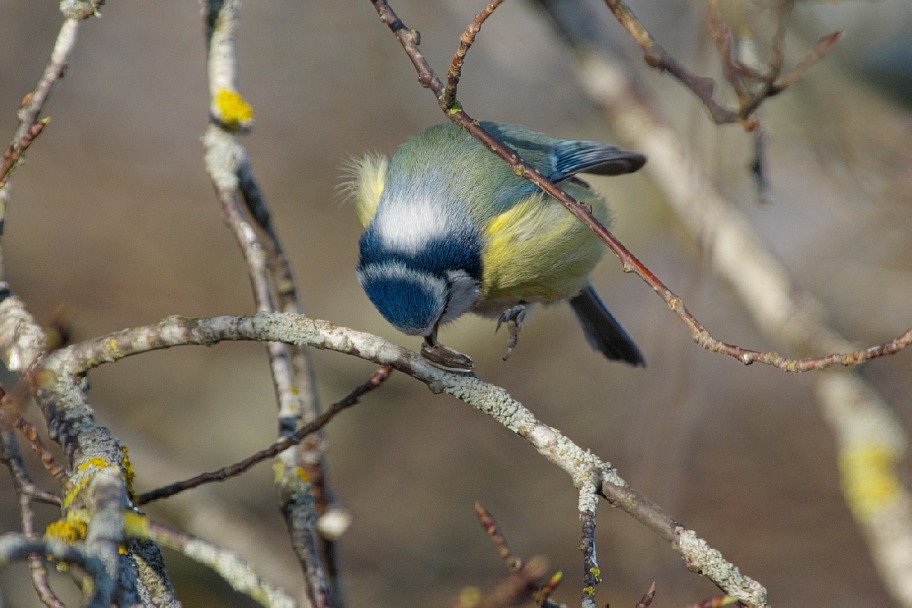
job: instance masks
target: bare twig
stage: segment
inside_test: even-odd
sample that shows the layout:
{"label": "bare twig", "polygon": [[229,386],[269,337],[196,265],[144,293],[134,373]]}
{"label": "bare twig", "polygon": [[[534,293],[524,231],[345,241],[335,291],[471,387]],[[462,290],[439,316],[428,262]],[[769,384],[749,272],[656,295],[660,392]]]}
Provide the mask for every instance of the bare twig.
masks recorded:
{"label": "bare twig", "polygon": [[773,8],[776,30],[772,38],[767,69],[760,73],[734,60],[732,56],[732,33],[722,20],[718,0],[710,2],[708,16],[710,34],[716,44],[722,64],[724,76],[738,99],[738,108],[727,108],[714,99],[716,83],[713,79],[696,75],[688,70],[660,45],[622,0],[604,0],[607,6],[618,21],[644,51],[644,58],[650,66],[669,73],[697,96],[708,110],[711,118],[717,124],[739,123],[750,132],[760,125],[754,114],[763,102],[792,84],[805,74],[809,68],[824,56],[839,39],[838,33],[829,35],[810,53],[790,72],[788,77],[777,82],[784,64],[785,34],[793,6],[793,0],[778,0]]}
{"label": "bare twig", "polygon": [[457,104],[456,95],[457,88],[461,75],[465,57],[485,21],[491,16],[503,0],[492,0],[481,13],[478,13],[460,37],[460,45],[452,61],[448,74],[446,86],[439,102],[444,109],[452,108]]}
{"label": "bare twig", "polygon": [[76,565],[86,572],[93,582],[87,586],[87,592],[91,594],[87,597],[84,605],[88,608],[107,608],[110,604],[110,595],[114,582],[108,577],[103,564],[98,558],[83,548],[69,545],[59,541],[30,539],[23,535],[13,534],[0,535],[0,567],[11,562],[28,558],[28,556],[37,554],[46,556],[62,564]]}
{"label": "bare twig", "polygon": [[455,604],[455,608],[505,608],[516,605],[533,597],[542,579],[546,574],[548,569],[548,562],[543,556],[533,556],[499,583],[489,594],[481,595],[474,589],[469,592],[464,592]]}
{"label": "bare twig", "polygon": [[653,581],[645,594],[641,598],[636,605],[635,608],[649,608],[653,601],[655,597],[656,591],[656,585],[655,581]]}
{"label": "bare twig", "polygon": [[522,562],[521,558],[514,555],[508,545],[496,521],[491,513],[477,500],[474,504],[475,511],[481,525],[494,544],[500,556],[505,562],[510,571],[518,569]]}
{"label": "bare twig", "polygon": [[22,416],[18,416],[13,422],[13,425],[25,436],[34,452],[40,459],[45,469],[56,479],[61,483],[65,483],[67,479],[66,471],[57,463],[55,457],[41,439],[35,426],[26,421]]}
{"label": "bare twig", "polygon": [[[491,539],[510,572],[521,573],[527,566],[523,559],[513,554],[497,522],[493,516],[480,502],[476,501],[474,505],[476,515],[486,533]],[[535,583],[538,588],[532,596],[537,605],[543,608],[556,608],[555,604],[549,599],[562,580],[562,572],[557,572],[547,581],[543,584]]]}
{"label": "bare twig", "polygon": [[834,32],[822,38],[807,56],[790,70],[780,79],[774,84],[770,91],[770,95],[778,94],[801,79],[811,68],[831,51],[835,48],[842,36],[842,32]]}
{"label": "bare twig", "polygon": [[332,405],[323,413],[314,420],[303,425],[292,435],[281,438],[268,447],[238,462],[212,472],[203,473],[192,478],[162,487],[138,496],[135,502],[140,505],[172,496],[180,492],[208,483],[222,481],[241,474],[260,462],[270,458],[295,445],[309,435],[321,429],[339,413],[358,402],[362,396],[378,387],[387,380],[392,370],[389,366],[384,365],[374,372],[369,380],[356,388],[344,398]]}
{"label": "bare twig", "polygon": [[50,119],[44,119],[29,126],[25,133],[14,143],[9,146],[0,160],[0,188],[4,188],[6,185],[14,168],[24,153],[36,138],[40,135],[44,128],[48,123]]}

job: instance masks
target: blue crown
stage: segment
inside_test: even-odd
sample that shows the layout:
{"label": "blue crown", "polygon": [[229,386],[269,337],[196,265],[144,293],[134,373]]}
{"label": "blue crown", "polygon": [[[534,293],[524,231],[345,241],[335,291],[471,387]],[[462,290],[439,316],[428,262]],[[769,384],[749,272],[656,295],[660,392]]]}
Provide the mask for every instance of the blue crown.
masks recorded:
{"label": "blue crown", "polygon": [[447,302],[446,283],[442,278],[410,269],[399,261],[367,265],[358,269],[357,277],[369,299],[388,322],[404,333],[411,335],[428,335],[433,330],[443,313]]}

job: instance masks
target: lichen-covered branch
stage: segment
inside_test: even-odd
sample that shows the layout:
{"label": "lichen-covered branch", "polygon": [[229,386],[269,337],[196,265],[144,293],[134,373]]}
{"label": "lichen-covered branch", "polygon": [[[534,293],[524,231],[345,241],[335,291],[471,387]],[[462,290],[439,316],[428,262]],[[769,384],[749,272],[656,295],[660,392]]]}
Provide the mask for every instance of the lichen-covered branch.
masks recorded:
{"label": "lichen-covered branch", "polygon": [[[377,336],[334,325],[328,322],[285,313],[260,313],[251,317],[220,317],[197,319],[171,317],[159,323],[125,330],[66,347],[47,355],[33,373],[38,377],[55,377],[63,373],[80,375],[95,367],[141,353],[184,345],[210,345],[223,340],[255,340],[278,341],[348,354],[396,369],[426,384],[432,392],[452,395],[484,413],[525,440],[540,454],[567,473],[577,488],[596,477],[599,481],[599,492],[609,496],[609,488],[628,489],[627,484],[609,463],[576,444],[556,429],[540,421],[526,408],[502,388],[488,384],[471,374],[448,371],[434,366],[418,354],[390,343]],[[669,540],[691,568],[702,573],[728,594],[759,608],[767,607],[766,592],[757,582],[743,575],[693,532],[676,523],[652,502],[645,500],[618,500],[612,502]]]}
{"label": "lichen-covered branch", "polygon": [[[253,126],[253,110],[238,91],[235,41],[240,5],[236,0],[207,0],[203,13],[207,40],[211,123],[204,137],[206,165],[221,203],[226,222],[235,234],[245,259],[258,311],[302,312],[293,277],[264,197],[257,184],[246,151],[234,135],[248,132]],[[318,608],[331,606],[332,588],[339,582],[330,578],[324,565],[324,558],[335,559],[331,540],[321,537],[317,528],[319,517],[330,509],[330,497],[324,460],[325,438],[318,433],[308,437],[299,450],[289,449],[276,456],[280,469],[276,476],[281,505],[293,546],[304,571],[311,599]],[[278,430],[280,438],[292,435],[301,423],[315,420],[320,412],[311,362],[305,350],[272,341],[266,345],[278,404]],[[328,572],[335,572],[336,566],[331,564]]]}

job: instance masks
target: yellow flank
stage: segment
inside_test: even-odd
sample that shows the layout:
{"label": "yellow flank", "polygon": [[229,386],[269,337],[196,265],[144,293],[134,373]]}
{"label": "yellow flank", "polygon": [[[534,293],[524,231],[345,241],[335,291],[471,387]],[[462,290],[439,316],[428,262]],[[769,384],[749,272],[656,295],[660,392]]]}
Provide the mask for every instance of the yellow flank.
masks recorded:
{"label": "yellow flank", "polygon": [[[490,221],[486,229],[487,246],[483,255],[484,273],[481,303],[514,304],[518,301],[549,303],[568,298],[581,291],[588,281],[588,276],[603,255],[604,245],[593,233],[557,202],[543,194],[537,194],[524,199]],[[561,185],[574,197],[592,206],[594,215],[605,224],[609,218],[607,206],[603,199],[584,186],[570,183]]]}
{"label": "yellow flank", "polygon": [[375,215],[384,187],[388,164],[388,159],[382,155],[373,153],[354,160],[347,169],[351,174],[351,179],[345,187],[350,197],[354,200],[357,216],[362,226],[366,228]]}
{"label": "yellow flank", "polygon": [[897,476],[896,468],[898,457],[895,451],[890,447],[871,443],[849,447],[841,454],[839,465],[843,491],[849,506],[857,519],[866,520],[896,503],[902,493]]}

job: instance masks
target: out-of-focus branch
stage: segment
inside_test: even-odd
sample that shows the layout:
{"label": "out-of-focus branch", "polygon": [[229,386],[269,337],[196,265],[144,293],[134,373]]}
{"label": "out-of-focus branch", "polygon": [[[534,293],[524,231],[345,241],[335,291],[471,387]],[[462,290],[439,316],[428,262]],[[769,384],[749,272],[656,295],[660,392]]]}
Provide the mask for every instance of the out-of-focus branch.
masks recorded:
{"label": "out-of-focus branch", "polygon": [[251,565],[235,554],[207,541],[159,523],[148,522],[146,531],[149,538],[162,545],[179,552],[192,559],[212,569],[237,591],[245,594],[269,608],[294,608],[298,604],[282,590],[268,584],[256,573]]}
{"label": "out-of-focus branch", "polygon": [[[235,234],[247,264],[257,310],[302,313],[293,277],[264,197],[255,179],[246,151],[233,134],[247,132],[253,127],[253,111],[237,90],[235,43],[239,3],[234,0],[211,0],[204,3],[212,123],[205,133],[206,165],[221,203],[226,222]],[[277,457],[280,467],[276,477],[283,512],[294,549],[304,571],[310,598],[318,608],[331,606],[331,595],[342,596],[337,581],[330,575],[337,570],[332,542],[318,533],[319,516],[329,511],[331,501],[324,460],[325,438],[318,432],[301,444],[300,453],[294,449],[283,451]],[[320,413],[311,363],[305,350],[281,343],[268,343],[267,348],[278,405],[278,430],[280,439],[293,434],[300,424],[313,421]],[[324,568],[324,557],[331,561]]]}
{"label": "out-of-focus branch", "polygon": [[493,590],[486,594],[481,594],[476,588],[464,589],[453,608],[505,608],[520,605],[534,597],[535,593],[548,569],[548,562],[544,557],[534,556],[524,562],[497,585]]}
{"label": "out-of-focus branch", "polygon": [[745,66],[733,56],[731,31],[722,18],[718,0],[710,0],[708,16],[711,34],[716,44],[726,79],[738,100],[738,108],[727,108],[714,98],[716,83],[712,78],[696,75],[686,68],[656,40],[623,0],[604,0],[617,20],[643,50],[646,63],[659,70],[669,73],[697,96],[707,109],[716,124],[739,123],[747,130],[755,130],[759,123],[754,113],[765,100],[783,91],[803,76],[811,66],[824,57],[838,42],[841,34],[835,33],[824,37],[798,65],[781,78],[784,61],[785,33],[795,0],[780,0],[770,3],[776,30],[771,42],[770,55],[766,69],[761,71]]}
{"label": "out-of-focus branch", "polygon": [[[610,487],[628,491],[627,496],[636,496],[611,465],[571,441],[556,429],[541,422],[526,408],[501,388],[486,383],[471,374],[448,371],[434,366],[418,354],[390,343],[376,336],[333,325],[327,322],[285,313],[259,313],[252,317],[220,317],[197,319],[170,317],[157,324],[129,329],[68,346],[48,354],[32,372],[34,383],[43,378],[80,377],[94,367],[144,352],[184,345],[210,345],[223,340],[245,340],[276,341],[345,353],[382,365],[388,365],[426,384],[432,392],[450,394],[490,417],[525,440],[543,456],[566,472],[577,487],[594,476],[598,479],[600,493],[608,495]],[[768,607],[766,591],[760,584],[743,575],[695,533],[676,523],[648,500],[617,500],[615,504],[668,539],[690,568],[703,574],[729,595],[758,608]]]}
{"label": "out-of-focus branch", "polygon": [[[558,27],[568,45],[578,52],[581,84],[592,100],[601,105],[609,121],[632,146],[650,156],[648,170],[665,193],[668,204],[691,233],[704,242],[713,259],[712,269],[732,286],[761,330],[773,339],[798,352],[849,351],[853,345],[833,329],[824,315],[825,306],[792,279],[787,268],[770,253],[744,216],[721,195],[685,145],[652,106],[646,94],[607,50],[608,46]],[[902,605],[912,606],[912,495],[897,473],[910,441],[893,412],[873,387],[857,373],[830,371],[815,375],[819,408],[838,439],[840,451],[839,459],[845,497],[868,542],[883,579]],[[552,3],[541,2],[557,24],[563,17]],[[909,331],[886,347],[893,352],[908,342]]]}
{"label": "out-of-focus branch", "polygon": [[[512,552],[497,522],[489,511],[476,501],[474,506],[476,514],[485,532],[492,541],[500,556],[509,570],[514,573],[523,572],[528,572],[526,561]],[[534,600],[537,605],[543,608],[557,608],[557,604],[551,602],[550,597],[557,588],[563,577],[562,572],[556,572],[552,577],[542,584],[539,580],[532,581],[536,588],[525,590]],[[541,579],[544,575],[543,571],[537,578]]]}
{"label": "out-of-focus branch", "polygon": [[[795,283],[784,266],[770,254],[751,227],[749,222],[715,190],[710,179],[704,174],[670,128],[645,103],[620,70],[600,57],[589,56],[581,63],[583,83],[604,106],[619,133],[651,157],[650,169],[683,224],[707,244],[707,250],[712,252],[714,270],[735,288],[759,327],[771,337],[797,351],[848,351],[853,346],[829,325],[820,302]],[[844,488],[860,488],[874,480],[888,480],[889,491],[861,497],[853,491],[846,496],[858,522],[867,533],[869,544],[886,582],[904,603],[912,606],[912,497],[898,476],[898,466],[908,447],[908,438],[894,414],[868,382],[856,374],[833,371],[814,376],[821,409],[839,439],[841,455]],[[908,343],[909,332],[891,344]]]}
{"label": "out-of-focus branch", "polygon": [[88,608],[108,608],[110,604],[110,595],[114,582],[108,577],[103,564],[98,558],[83,548],[69,545],[59,540],[35,540],[19,534],[5,534],[0,537],[0,568],[11,562],[25,559],[31,555],[37,554],[44,555],[61,563],[79,566],[91,580],[89,587],[90,594],[84,605]]}

